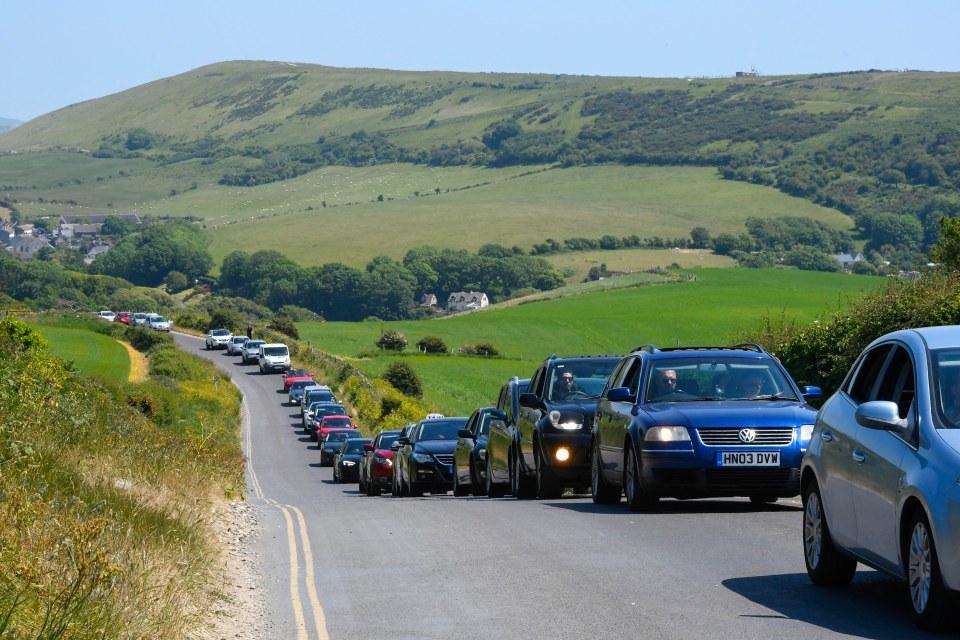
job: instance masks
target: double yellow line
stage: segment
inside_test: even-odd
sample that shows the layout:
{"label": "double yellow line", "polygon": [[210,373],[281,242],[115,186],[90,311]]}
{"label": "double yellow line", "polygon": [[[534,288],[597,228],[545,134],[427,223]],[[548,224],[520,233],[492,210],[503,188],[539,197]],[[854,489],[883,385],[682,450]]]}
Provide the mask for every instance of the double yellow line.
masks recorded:
{"label": "double yellow line", "polygon": [[[313,613],[312,620],[317,640],[329,640],[324,613],[317,594],[311,545],[305,520],[300,509],[291,505],[284,505],[265,497],[252,464],[253,454],[251,435],[251,422],[248,407],[244,399],[243,404],[243,423],[246,427],[245,439],[245,447],[248,469],[254,494],[267,503],[278,508],[283,513],[286,523],[290,569],[290,596],[296,622],[298,640],[309,640],[310,636],[308,631],[304,603],[300,588],[299,552],[301,547],[305,569],[304,579],[307,593],[307,602]],[[297,534],[299,532],[299,547]]]}

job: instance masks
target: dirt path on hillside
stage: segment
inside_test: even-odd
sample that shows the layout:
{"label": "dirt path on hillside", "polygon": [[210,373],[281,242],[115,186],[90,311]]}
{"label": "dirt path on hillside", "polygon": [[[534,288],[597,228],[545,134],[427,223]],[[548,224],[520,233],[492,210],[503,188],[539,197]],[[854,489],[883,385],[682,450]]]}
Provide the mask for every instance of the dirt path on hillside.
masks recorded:
{"label": "dirt path on hillside", "polygon": [[130,361],[130,372],[128,378],[128,382],[143,382],[147,376],[148,367],[146,357],[140,352],[133,348],[130,344],[121,341],[117,341],[127,349]]}

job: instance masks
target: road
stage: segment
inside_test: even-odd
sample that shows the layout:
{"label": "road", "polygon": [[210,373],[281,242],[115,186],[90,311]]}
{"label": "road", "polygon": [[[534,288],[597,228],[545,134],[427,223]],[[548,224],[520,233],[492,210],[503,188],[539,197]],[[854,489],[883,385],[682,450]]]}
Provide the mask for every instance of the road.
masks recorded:
{"label": "road", "polygon": [[330,467],[320,468],[318,447],[301,432],[297,407],[284,407],[280,375],[265,375],[222,351],[204,352],[202,339],[173,334],[181,347],[217,362],[245,394],[244,449],[248,457],[249,499],[265,528],[254,549],[264,570],[264,587],[270,618],[267,639],[437,638],[779,638],[924,638],[911,623],[908,601],[900,584],[862,566],[851,586],[840,589],[815,588],[806,577],[800,540],[802,515],[798,498],[760,507],[743,500],[663,501],[657,513],[630,513],[623,505],[599,506],[583,495],[544,502],[428,495],[422,498],[366,497],[353,485],[333,485]]}

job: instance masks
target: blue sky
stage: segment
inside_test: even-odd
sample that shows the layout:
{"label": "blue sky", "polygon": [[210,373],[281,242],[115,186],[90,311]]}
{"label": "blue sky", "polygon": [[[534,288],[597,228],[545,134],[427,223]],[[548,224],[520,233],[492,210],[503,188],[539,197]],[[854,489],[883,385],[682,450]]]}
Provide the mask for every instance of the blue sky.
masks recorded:
{"label": "blue sky", "polygon": [[934,71],[960,71],[960,50],[956,33],[960,20],[960,3],[955,0],[761,0],[722,3],[715,0],[575,0],[489,0],[315,1],[259,0],[8,0],[0,10],[0,117],[28,120],[71,104],[103,96],[212,63],[240,59],[286,61],[344,67],[368,67],[389,69],[553,73],[658,77],[725,76],[754,67],[763,75],[799,74],[874,69],[916,69]]}

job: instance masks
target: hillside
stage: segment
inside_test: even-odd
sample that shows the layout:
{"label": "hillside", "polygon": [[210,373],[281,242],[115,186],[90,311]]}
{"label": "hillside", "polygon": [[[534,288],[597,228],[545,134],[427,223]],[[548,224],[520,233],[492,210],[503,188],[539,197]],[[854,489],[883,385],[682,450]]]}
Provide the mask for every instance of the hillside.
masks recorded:
{"label": "hillside", "polygon": [[704,79],[617,78],[534,74],[492,74],[344,69],[291,63],[243,61],[211,65],[47,114],[0,136],[0,202],[28,218],[61,213],[135,212],[145,216],[195,217],[211,230],[211,249],[217,262],[233,250],[279,249],[305,266],[337,260],[360,266],[377,253],[399,257],[411,246],[433,244],[473,250],[489,241],[526,248],[547,238],[634,234],[641,237],[686,238],[693,227],[704,226],[713,234],[741,234],[747,217],[804,217],[861,233],[861,245],[907,264],[934,242],[939,216],[958,214],[960,116],[953,107],[960,96],[957,74],[877,71],[805,76]]}

